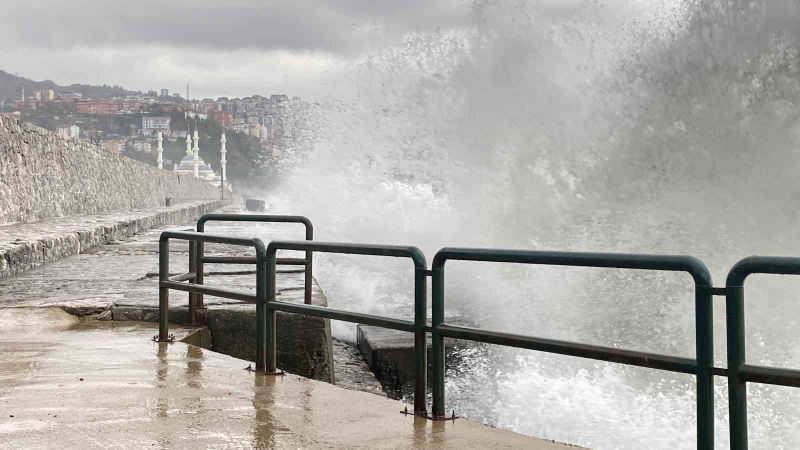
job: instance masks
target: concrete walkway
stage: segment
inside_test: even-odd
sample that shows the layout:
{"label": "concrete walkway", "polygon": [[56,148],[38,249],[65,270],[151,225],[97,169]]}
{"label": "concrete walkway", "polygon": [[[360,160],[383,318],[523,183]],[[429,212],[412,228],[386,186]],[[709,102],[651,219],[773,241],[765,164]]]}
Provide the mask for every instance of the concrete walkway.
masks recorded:
{"label": "concrete walkway", "polygon": [[[477,447],[500,448],[561,448],[565,447],[462,420],[442,424],[400,414],[405,404],[369,393],[353,391],[294,375],[273,378],[244,371],[250,358],[241,359],[182,343],[160,344],[148,340],[156,333],[156,324],[121,320],[154,320],[157,310],[158,229],[84,249],[82,253],[0,280],[0,448],[340,448]],[[214,336],[214,348],[238,356],[225,346],[228,334],[235,345],[252,338],[252,317],[245,323],[231,322],[230,312],[249,312],[254,306],[215,297],[206,297],[208,326]],[[290,269],[279,274],[277,287],[281,300],[303,302],[303,274]],[[255,276],[250,274],[205,277],[208,285],[253,292]],[[351,367],[355,357],[344,355],[353,373],[343,384],[378,393],[380,387],[365,367]],[[187,271],[188,246],[177,241],[171,245],[171,272]],[[187,295],[175,291],[171,297],[171,318],[186,310]],[[174,326],[170,329],[179,338],[188,334],[206,339],[196,328]],[[208,244],[208,254],[232,254],[240,250]],[[210,265],[205,268],[211,273],[250,268]],[[324,293],[314,283],[314,303],[325,305]],[[266,227],[262,236],[285,236],[285,231]],[[299,354],[302,346],[283,344],[283,348]],[[233,228],[218,230],[227,234],[253,231]],[[285,323],[279,330],[302,329]]]}
{"label": "concrete walkway", "polygon": [[[124,322],[82,322],[58,308],[0,308],[0,448],[247,448],[512,448],[557,449],[566,447],[462,420],[435,423],[399,413],[405,406],[395,401],[291,375],[272,377],[243,371],[243,361],[179,342],[168,344],[151,342],[155,324]],[[173,329],[179,335],[193,331],[185,327]]]}
{"label": "concrete walkway", "polygon": [[[50,306],[59,307],[72,314],[100,320],[158,321],[158,237],[164,229],[191,230],[194,225],[172,225],[165,228],[151,230],[93,247],[78,255],[70,256],[0,281],[0,306]],[[323,319],[278,313],[279,362],[285,370],[322,381],[335,381],[332,347],[329,322]],[[199,322],[209,327],[212,336],[211,347],[216,351],[251,361],[255,358],[255,305],[207,295],[204,301],[208,308],[199,311]],[[256,276],[252,266],[207,264],[205,285],[255,294]],[[303,303],[304,274],[294,266],[282,266],[277,277],[277,293],[283,301]],[[188,242],[174,240],[170,245],[170,270],[175,274],[188,271]],[[188,293],[173,290],[170,295],[170,322],[188,323]],[[224,255],[240,255],[243,249],[238,247],[207,244],[207,254]],[[326,306],[326,298],[315,282],[312,283],[312,300],[315,305]],[[250,226],[238,232],[250,233]]]}

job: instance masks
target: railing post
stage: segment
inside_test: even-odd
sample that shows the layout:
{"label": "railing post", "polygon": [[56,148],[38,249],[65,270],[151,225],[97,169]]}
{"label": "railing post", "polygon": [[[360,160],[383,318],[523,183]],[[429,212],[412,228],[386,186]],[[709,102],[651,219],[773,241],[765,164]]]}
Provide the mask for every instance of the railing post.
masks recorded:
{"label": "railing post", "polygon": [[445,369],[445,350],[444,341],[439,331],[439,326],[444,323],[444,264],[437,264],[438,260],[435,257],[432,269],[432,356],[433,360],[432,365],[432,392],[433,398],[432,413],[434,418],[441,418],[445,417],[445,387],[444,383]]}
{"label": "railing post", "polygon": [[697,386],[697,449],[703,449],[714,450],[714,385],[712,370],[714,365],[713,350],[713,307],[711,291],[711,280],[709,279],[707,285],[695,285],[696,334]]}
{"label": "railing post", "polygon": [[257,248],[256,263],[256,277],[257,275],[256,300],[256,370],[262,372],[266,370],[266,347],[265,320],[264,313],[266,309],[266,303],[269,290],[267,268],[264,255],[259,253]]}
{"label": "railing post", "polygon": [[427,415],[427,335],[426,331],[427,317],[427,298],[426,267],[420,267],[415,265],[415,310],[414,315],[415,331],[414,335],[415,347],[415,380],[414,403],[414,414],[422,416]]}
{"label": "railing post", "polygon": [[[313,251],[305,251],[305,270],[304,274],[305,278],[304,291],[304,302],[309,305],[312,304],[312,289],[313,277],[312,273],[313,267]],[[306,231],[306,240],[313,241],[313,227],[311,222],[305,223]]]}
{"label": "railing post", "polygon": [[[189,247],[189,273],[194,272],[195,276],[188,282],[192,284],[198,284],[196,249],[199,243],[198,241],[192,241],[188,241]],[[197,311],[197,297],[199,294],[191,292],[189,294],[189,310],[190,322],[193,326],[197,324],[197,319],[196,315]]]}
{"label": "railing post", "polygon": [[747,413],[747,400],[746,383],[739,377],[739,372],[745,361],[745,337],[744,304],[743,285],[726,285],[727,347],[728,369],[729,417],[730,425],[730,449],[735,450],[746,450],[748,446]]}
{"label": "railing post", "polygon": [[274,309],[269,308],[269,302],[275,301],[276,289],[276,256],[277,250],[270,245],[267,251],[265,269],[266,267],[266,301],[264,306],[262,315],[258,316],[260,323],[263,323],[263,331],[265,343],[265,372],[271,374],[277,373],[277,356],[276,313]]}
{"label": "railing post", "polygon": [[[196,274],[195,283],[200,285],[204,284],[204,265],[203,261],[204,251],[204,242],[198,241],[195,248],[196,256],[196,262],[195,266],[196,270]],[[196,309],[205,309],[204,300],[204,294],[200,293],[195,294],[196,302]],[[201,217],[197,224],[197,232],[204,232],[205,220],[204,222]]]}
{"label": "railing post", "polygon": [[[309,219],[303,216],[286,216],[223,214],[209,213],[203,215],[198,219],[196,228],[197,232],[204,232],[205,222],[210,221],[255,222],[274,223],[295,223],[304,224],[306,231],[306,240],[313,240],[313,225]],[[305,304],[312,304],[313,268],[313,251],[307,251],[306,256],[305,271],[304,300]],[[204,272],[204,244],[199,242],[197,248],[198,258],[197,275],[196,284],[203,284]],[[201,293],[196,294],[197,302],[197,309],[205,309],[204,300],[204,295]]]}
{"label": "railing post", "polygon": [[161,282],[166,281],[169,277],[169,242],[168,238],[161,237],[159,240],[159,330],[158,341],[165,342],[169,340],[169,327],[168,323],[169,305],[169,288],[160,286]]}

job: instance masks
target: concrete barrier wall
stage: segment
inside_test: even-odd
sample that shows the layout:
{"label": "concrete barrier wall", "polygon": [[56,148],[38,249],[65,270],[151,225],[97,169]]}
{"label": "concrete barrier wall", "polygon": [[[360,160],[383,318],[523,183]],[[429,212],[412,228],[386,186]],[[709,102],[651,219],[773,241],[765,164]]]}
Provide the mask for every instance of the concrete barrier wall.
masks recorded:
{"label": "concrete barrier wall", "polygon": [[72,215],[91,214],[109,210],[143,208],[163,206],[166,197],[171,197],[176,201],[219,199],[220,191],[209,184],[189,176],[175,174],[122,156],[89,143],[65,139],[45,129],[11,119],[0,117],[0,224],[20,222],[34,222]]}

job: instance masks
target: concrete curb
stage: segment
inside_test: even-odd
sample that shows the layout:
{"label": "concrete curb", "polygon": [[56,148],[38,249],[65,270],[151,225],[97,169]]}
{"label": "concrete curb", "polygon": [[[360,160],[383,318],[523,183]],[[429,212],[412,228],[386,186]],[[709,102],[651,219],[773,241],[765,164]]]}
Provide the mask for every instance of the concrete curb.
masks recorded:
{"label": "concrete curb", "polygon": [[[179,224],[191,222],[203,214],[223,207],[229,201],[215,200],[180,203],[171,207],[140,210],[118,211],[91,216],[94,220],[84,220],[77,225],[69,224],[67,218],[62,222],[53,222],[46,224],[26,224],[14,225],[6,228],[0,227],[0,280],[53,261],[81,253],[94,246],[120,239],[154,228],[171,224]],[[32,237],[30,233],[22,238],[14,238],[15,230],[24,225],[35,226],[42,228],[39,236]],[[47,226],[51,223],[52,228],[48,233]]]}

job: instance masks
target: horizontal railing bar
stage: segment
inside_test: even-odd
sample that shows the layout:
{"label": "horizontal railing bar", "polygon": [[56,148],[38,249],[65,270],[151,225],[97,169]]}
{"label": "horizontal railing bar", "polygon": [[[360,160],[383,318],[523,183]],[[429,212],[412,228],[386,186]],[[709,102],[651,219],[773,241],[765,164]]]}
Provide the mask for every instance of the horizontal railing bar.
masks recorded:
{"label": "horizontal railing bar", "polygon": [[[214,264],[256,264],[256,257],[248,256],[205,256],[201,259],[203,263]],[[305,265],[307,260],[303,258],[276,258],[276,265]]]}
{"label": "horizontal railing bar", "polygon": [[469,327],[463,327],[444,324],[437,327],[442,336],[514,347],[604,361],[689,374],[697,374],[697,365],[694,359],[612,348],[608,347],[554,340],[500,332],[486,331]]}
{"label": "horizontal railing bar", "polygon": [[796,257],[753,256],[751,256],[741,260],[734,265],[729,272],[726,282],[726,287],[738,287],[743,286],[745,280],[749,275],[758,274],[793,275],[800,275],[800,258]]}
{"label": "horizontal railing bar", "polygon": [[[257,274],[257,270],[233,270],[229,271],[204,271],[204,276],[213,276],[236,275],[252,275]],[[283,269],[277,270],[277,273],[285,274],[288,273],[303,273],[304,269]],[[153,278],[159,276],[158,272],[148,272],[145,274],[145,278]],[[173,277],[181,274],[175,273]]]}
{"label": "horizontal railing bar", "polygon": [[270,215],[248,214],[235,214],[213,213],[209,213],[202,216],[198,220],[198,224],[204,225],[206,222],[213,221],[236,222],[289,223],[298,223],[306,225],[309,229],[313,226],[307,217],[294,215]]}
{"label": "horizontal railing bar", "polygon": [[613,253],[566,252],[560,251],[538,251],[507,249],[475,248],[443,248],[435,255],[432,266],[435,269],[443,266],[445,261],[452,260],[548,265],[649,270],[672,271],[683,271],[691,274],[697,286],[710,287],[710,275],[705,265],[698,259],[692,256]]}
{"label": "horizontal railing bar", "polygon": [[297,314],[320,317],[330,319],[394,329],[414,333],[415,329],[413,321],[404,320],[351,312],[319,306],[311,305],[290,303],[278,301],[266,302],[267,307],[274,310]]}
{"label": "horizontal railing bar", "polygon": [[170,239],[174,239],[192,241],[217,243],[222,244],[242,246],[248,246],[258,248],[264,244],[258,239],[251,239],[214,235],[205,233],[189,232],[163,231],[160,236],[160,240]]}
{"label": "horizontal railing bar", "polygon": [[421,267],[425,267],[425,258],[421,251],[417,247],[411,246],[384,245],[370,244],[357,244],[313,241],[287,241],[277,240],[271,242],[268,247],[274,250],[290,250],[345,254],[365,255],[395,257],[403,257],[412,259],[417,266]]}
{"label": "horizontal railing bar", "polygon": [[250,303],[255,303],[257,299],[255,295],[234,291],[208,287],[197,284],[186,284],[170,281],[162,281],[158,284],[162,287],[188,292],[205,294],[213,296],[226,298],[244,301]]}
{"label": "horizontal railing bar", "polygon": [[242,275],[253,275],[257,274],[257,270],[244,270],[236,271],[232,270],[230,271],[205,271],[204,274],[206,276],[223,276],[227,275],[231,276]]}
{"label": "horizontal railing bar", "polygon": [[252,256],[205,256],[201,259],[203,263],[230,264],[256,264],[256,257]]}
{"label": "horizontal railing bar", "polygon": [[728,370],[727,368],[713,367],[710,370],[711,374],[717,376],[727,377],[728,375]]}
{"label": "horizontal railing bar", "polygon": [[302,258],[276,258],[276,264],[279,265],[305,265],[306,263],[306,259]]}
{"label": "horizontal railing bar", "polygon": [[175,276],[168,278],[168,281],[179,282],[190,280],[195,278],[197,273],[193,272],[189,272],[187,273],[186,273]]}
{"label": "horizontal railing bar", "polygon": [[787,369],[781,368],[763,366],[749,365],[742,365],[739,371],[741,378],[746,381],[765,384],[780,385],[794,387],[800,387],[800,370]]}

